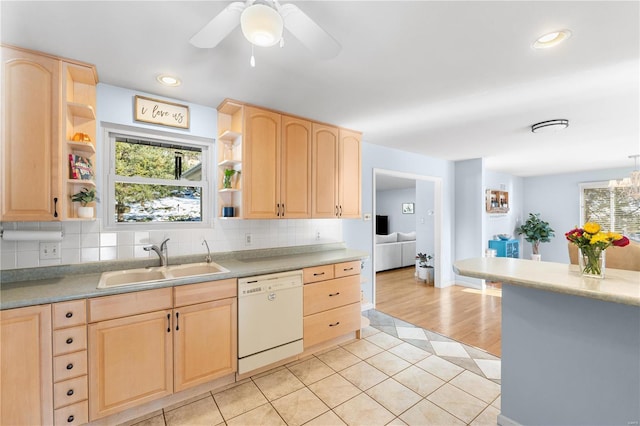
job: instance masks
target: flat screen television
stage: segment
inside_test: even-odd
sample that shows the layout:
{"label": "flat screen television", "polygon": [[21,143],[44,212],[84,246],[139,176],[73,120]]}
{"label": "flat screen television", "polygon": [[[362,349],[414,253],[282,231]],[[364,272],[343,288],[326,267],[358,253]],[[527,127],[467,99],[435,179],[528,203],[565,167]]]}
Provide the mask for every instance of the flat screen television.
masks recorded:
{"label": "flat screen television", "polygon": [[388,235],[388,216],[384,215],[376,215],[376,234],[379,235]]}

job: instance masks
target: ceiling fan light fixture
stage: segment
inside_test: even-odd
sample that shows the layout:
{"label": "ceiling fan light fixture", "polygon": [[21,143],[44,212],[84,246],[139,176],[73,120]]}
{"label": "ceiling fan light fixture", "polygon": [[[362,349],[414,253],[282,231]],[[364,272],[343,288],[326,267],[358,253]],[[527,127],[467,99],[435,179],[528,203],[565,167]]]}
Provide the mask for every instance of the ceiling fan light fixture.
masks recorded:
{"label": "ceiling fan light fixture", "polygon": [[531,132],[536,133],[551,132],[564,129],[569,126],[569,121],[566,119],[553,119],[555,120],[550,120],[537,123],[531,126]]}
{"label": "ceiling fan light fixture", "polygon": [[539,49],[549,48],[555,46],[568,39],[571,35],[571,31],[565,29],[556,31],[545,34],[537,38],[533,45],[534,48]]}
{"label": "ceiling fan light fixture", "polygon": [[275,9],[263,4],[254,4],[243,10],[240,18],[241,28],[244,35],[248,41],[255,45],[264,47],[273,46],[281,40],[284,26],[283,18]]}

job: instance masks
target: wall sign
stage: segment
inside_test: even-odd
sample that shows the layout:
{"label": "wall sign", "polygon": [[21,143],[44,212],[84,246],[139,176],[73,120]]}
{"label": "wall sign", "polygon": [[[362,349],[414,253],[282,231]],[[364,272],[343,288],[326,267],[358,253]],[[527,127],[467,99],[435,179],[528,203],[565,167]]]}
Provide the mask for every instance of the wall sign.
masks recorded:
{"label": "wall sign", "polygon": [[135,106],[134,119],[137,121],[186,129],[189,128],[189,106],[154,99],[135,95]]}

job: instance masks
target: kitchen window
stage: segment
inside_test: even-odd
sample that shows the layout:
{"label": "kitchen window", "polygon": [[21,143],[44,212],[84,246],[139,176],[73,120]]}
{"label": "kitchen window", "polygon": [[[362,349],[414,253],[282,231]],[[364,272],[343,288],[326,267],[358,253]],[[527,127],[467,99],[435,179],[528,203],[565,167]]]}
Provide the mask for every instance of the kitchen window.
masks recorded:
{"label": "kitchen window", "polygon": [[622,188],[609,188],[608,182],[594,182],[580,185],[581,191],[581,224],[590,221],[596,222],[608,231],[618,232],[633,238],[640,238],[640,200],[635,200],[627,195]]}
{"label": "kitchen window", "polygon": [[107,188],[102,200],[105,205],[105,226],[117,229],[145,224],[145,229],[181,224],[180,226],[210,224],[211,211],[209,207],[212,199],[207,177],[207,173],[211,163],[211,143],[197,138],[178,137],[158,132],[149,133],[113,131],[107,130],[105,134],[108,147],[109,163],[105,164]]}

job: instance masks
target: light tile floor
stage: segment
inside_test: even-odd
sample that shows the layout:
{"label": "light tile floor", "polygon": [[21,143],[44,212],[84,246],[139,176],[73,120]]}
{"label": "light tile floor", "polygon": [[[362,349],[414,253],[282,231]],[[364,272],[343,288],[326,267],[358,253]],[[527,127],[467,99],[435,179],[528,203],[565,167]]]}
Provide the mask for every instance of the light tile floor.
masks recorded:
{"label": "light tile floor", "polygon": [[378,311],[371,310],[362,313],[370,319],[371,326],[362,331],[364,338],[294,362],[239,382],[224,390],[203,395],[127,423],[140,426],[207,425],[416,425],[495,425],[500,409],[500,359],[483,351],[401,321]]}

